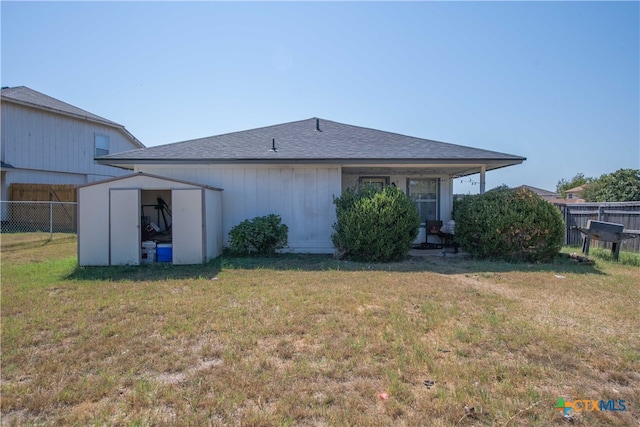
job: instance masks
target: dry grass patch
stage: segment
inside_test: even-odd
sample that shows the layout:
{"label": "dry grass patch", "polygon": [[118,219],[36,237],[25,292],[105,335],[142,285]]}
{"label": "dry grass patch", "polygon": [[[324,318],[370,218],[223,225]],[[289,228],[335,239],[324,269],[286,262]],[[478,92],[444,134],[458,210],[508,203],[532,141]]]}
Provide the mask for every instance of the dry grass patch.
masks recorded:
{"label": "dry grass patch", "polygon": [[415,259],[396,264],[370,265],[334,261],[327,257],[284,256],[271,260],[225,258],[202,267],[144,266],[136,268],[78,268],[62,244],[46,262],[31,262],[43,248],[26,247],[2,261],[2,422],[6,425],[39,424],[76,424],[297,425],[308,426],[333,425],[549,425],[565,423],[553,407],[558,399],[625,399],[628,411],[575,414],[578,425],[637,425],[640,399],[639,269],[603,261],[592,267],[564,263],[546,266],[488,263],[446,258]]}

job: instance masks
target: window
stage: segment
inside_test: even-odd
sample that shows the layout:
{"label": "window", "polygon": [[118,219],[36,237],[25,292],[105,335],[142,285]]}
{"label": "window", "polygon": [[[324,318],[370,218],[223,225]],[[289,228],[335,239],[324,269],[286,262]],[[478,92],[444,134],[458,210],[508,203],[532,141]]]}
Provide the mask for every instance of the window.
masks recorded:
{"label": "window", "polygon": [[359,180],[359,185],[362,186],[369,184],[374,186],[379,190],[377,191],[382,191],[389,183],[389,177],[360,177]]}
{"label": "window", "polygon": [[95,134],[95,158],[99,157],[104,156],[109,154],[109,136],[99,134]]}
{"label": "window", "polygon": [[415,202],[419,215],[421,223],[438,219],[438,195],[439,179],[435,178],[409,178],[407,181],[408,195]]}

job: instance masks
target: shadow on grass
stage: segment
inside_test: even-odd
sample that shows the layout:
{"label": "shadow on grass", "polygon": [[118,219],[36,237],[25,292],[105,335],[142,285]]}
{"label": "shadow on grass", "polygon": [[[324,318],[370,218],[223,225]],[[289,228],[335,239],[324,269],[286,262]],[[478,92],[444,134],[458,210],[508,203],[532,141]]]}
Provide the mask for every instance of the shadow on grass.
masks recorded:
{"label": "shadow on grass", "polygon": [[112,281],[159,281],[179,279],[212,279],[221,271],[220,264],[220,260],[216,259],[206,264],[190,265],[175,265],[167,263],[163,263],[145,264],[137,266],[77,266],[72,273],[67,276],[67,279],[87,281],[91,280]]}
{"label": "shadow on grass", "polygon": [[76,239],[75,235],[54,235],[54,238],[49,238],[49,235],[44,233],[33,233],[36,237],[32,237],[25,233],[17,238],[10,236],[3,235],[0,244],[0,249],[4,252],[14,252],[29,249],[39,248],[47,245],[51,245],[73,243]]}
{"label": "shadow on grass", "polygon": [[239,258],[226,255],[220,259],[222,269],[261,269],[305,271],[326,271],[330,270],[351,271],[423,272],[432,272],[442,274],[453,274],[491,272],[509,272],[513,271],[524,272],[543,272],[589,274],[605,274],[593,265],[580,264],[572,260],[559,257],[554,263],[540,264],[481,261],[462,256],[444,256],[409,257],[403,261],[390,263],[370,263],[336,260],[331,255],[282,254],[272,258]]}
{"label": "shadow on grass", "polygon": [[442,274],[453,274],[495,272],[540,272],[586,274],[605,274],[595,266],[582,264],[563,258],[558,258],[555,263],[537,264],[479,261],[464,257],[410,257],[400,262],[386,263],[368,263],[338,260],[329,255],[297,254],[281,254],[270,258],[248,257],[235,257],[226,253],[206,264],[181,266],[164,263],[158,263],[134,266],[90,267],[77,267],[67,278],[75,280],[142,281],[157,281],[177,279],[211,279],[224,270],[242,270],[321,271],[379,271],[405,273],[410,272],[430,272]]}

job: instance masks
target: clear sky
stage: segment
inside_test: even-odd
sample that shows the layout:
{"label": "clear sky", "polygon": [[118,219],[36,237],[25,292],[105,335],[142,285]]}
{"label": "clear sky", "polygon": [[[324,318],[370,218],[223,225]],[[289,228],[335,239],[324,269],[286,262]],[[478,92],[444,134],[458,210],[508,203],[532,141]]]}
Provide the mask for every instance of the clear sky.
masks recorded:
{"label": "clear sky", "polygon": [[[179,141],[314,117],[523,156],[529,159],[521,165],[487,173],[487,190],[501,184],[513,186],[526,184],[554,191],[558,179],[571,177],[580,172],[595,177],[623,168],[640,168],[640,7],[638,2],[310,2],[249,3],[214,2],[22,3],[1,1],[1,86],[26,86],[122,124],[147,146]],[[456,193],[478,193],[477,175],[453,186]]]}

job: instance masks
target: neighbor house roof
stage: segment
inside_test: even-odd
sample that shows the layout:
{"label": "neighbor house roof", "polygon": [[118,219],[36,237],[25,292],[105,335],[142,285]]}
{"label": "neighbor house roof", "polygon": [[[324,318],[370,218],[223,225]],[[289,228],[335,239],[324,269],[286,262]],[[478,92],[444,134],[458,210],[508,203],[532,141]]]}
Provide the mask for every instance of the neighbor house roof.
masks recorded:
{"label": "neighbor house roof", "polygon": [[397,163],[464,164],[479,163],[487,165],[487,170],[522,163],[524,157],[403,135],[395,133],[340,123],[323,119],[311,118],[309,119],[242,131],[119,153],[99,158],[100,163],[121,166],[148,163],[235,163],[239,162],[254,163],[327,163],[370,164]]}
{"label": "neighbor house roof", "polygon": [[584,189],[584,185],[579,185],[581,186],[578,186],[565,190],[565,193],[579,193],[583,191]]}
{"label": "neighbor house roof", "polygon": [[139,141],[120,124],[104,118],[54,98],[34,90],[25,86],[19,86],[15,87],[4,87],[1,91],[1,98],[3,102],[11,102],[30,107],[49,111],[73,117],[79,119],[85,119],[97,123],[121,129],[137,146],[142,148],[145,146]]}
{"label": "neighbor house roof", "polygon": [[555,192],[538,188],[527,185],[522,185],[516,188],[524,188],[529,190],[542,197],[556,197],[559,195]]}

